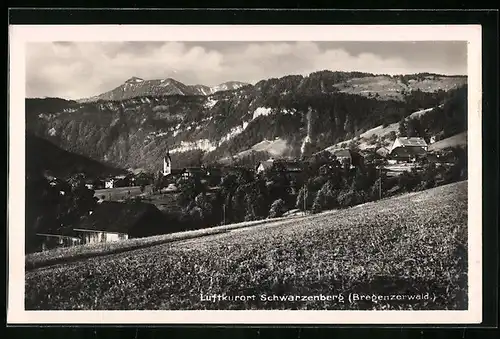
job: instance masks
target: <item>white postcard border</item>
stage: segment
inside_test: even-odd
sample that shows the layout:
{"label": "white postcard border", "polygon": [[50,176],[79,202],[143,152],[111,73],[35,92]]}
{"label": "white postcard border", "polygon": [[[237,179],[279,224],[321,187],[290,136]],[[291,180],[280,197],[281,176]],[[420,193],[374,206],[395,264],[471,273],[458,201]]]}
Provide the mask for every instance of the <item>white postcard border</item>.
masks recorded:
{"label": "white postcard border", "polygon": [[[481,25],[351,25],[345,26],[283,25],[109,25],[16,25],[9,28],[9,137],[8,234],[8,300],[7,323],[12,324],[99,324],[119,324],[123,323],[146,324],[363,324],[441,324],[480,323],[482,319],[482,150],[481,124],[482,118],[481,96],[482,92],[481,75]],[[65,41],[124,41],[123,36],[128,41],[166,41],[165,37],[176,37],[176,41],[468,41],[468,51],[468,215],[469,309],[465,311],[272,311],[264,310],[238,311],[25,311],[24,306],[24,225],[25,112],[24,108],[25,92],[25,43],[30,42]]]}

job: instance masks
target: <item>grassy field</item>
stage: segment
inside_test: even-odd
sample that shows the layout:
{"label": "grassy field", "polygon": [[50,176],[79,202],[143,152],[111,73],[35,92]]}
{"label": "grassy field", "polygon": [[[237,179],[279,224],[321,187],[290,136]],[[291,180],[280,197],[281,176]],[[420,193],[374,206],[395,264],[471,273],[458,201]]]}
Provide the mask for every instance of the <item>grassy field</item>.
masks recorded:
{"label": "grassy field", "polygon": [[[275,222],[256,227],[249,227],[204,237],[168,243],[121,253],[27,271],[25,284],[26,290],[25,306],[27,310],[44,309],[96,309],[105,310],[128,309],[341,309],[467,309],[467,183],[466,181],[307,218]],[[349,292],[364,295],[425,295],[423,300],[348,301]],[[318,299],[262,301],[261,295],[275,295],[281,298],[291,295],[310,296],[345,296],[344,303],[338,300],[322,301]],[[255,300],[223,300],[215,302],[202,300],[201,295],[210,295],[216,293],[232,296],[256,296]]]}
{"label": "grassy field", "polygon": [[[142,193],[139,186],[134,186],[130,187],[118,187],[101,189],[95,190],[94,196],[100,199],[104,196],[104,200],[111,201],[116,201],[125,199],[129,197],[135,197],[141,195]],[[145,192],[151,192],[151,187],[149,186],[145,188]],[[129,194],[130,191],[130,196]]]}
{"label": "grassy field", "polygon": [[[31,253],[25,256],[25,269],[30,270],[43,267],[67,263],[99,256],[110,255],[147,247],[183,240],[208,236],[227,232],[236,229],[250,227],[254,227],[271,223],[276,223],[285,220],[289,222],[295,222],[295,216],[287,218],[286,217],[244,222],[195,230],[167,234],[143,238],[137,238],[116,242],[98,243],[81,245],[69,247],[58,248],[47,251]],[[306,218],[313,219],[319,217],[317,216],[310,216]],[[333,213],[333,211],[326,211],[325,213]]]}
{"label": "grassy field", "polygon": [[434,143],[429,146],[429,151],[436,151],[445,149],[453,147],[466,146],[467,144],[467,131],[455,135],[451,137],[438,141]]}

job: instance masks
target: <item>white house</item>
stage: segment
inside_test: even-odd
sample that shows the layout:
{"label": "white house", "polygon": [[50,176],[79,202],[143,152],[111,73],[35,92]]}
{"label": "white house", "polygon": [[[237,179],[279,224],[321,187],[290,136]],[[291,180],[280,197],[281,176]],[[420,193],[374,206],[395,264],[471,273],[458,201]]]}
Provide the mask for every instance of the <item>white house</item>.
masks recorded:
{"label": "white house", "polygon": [[113,188],[114,186],[114,179],[112,178],[110,178],[106,180],[105,183],[105,188]]}

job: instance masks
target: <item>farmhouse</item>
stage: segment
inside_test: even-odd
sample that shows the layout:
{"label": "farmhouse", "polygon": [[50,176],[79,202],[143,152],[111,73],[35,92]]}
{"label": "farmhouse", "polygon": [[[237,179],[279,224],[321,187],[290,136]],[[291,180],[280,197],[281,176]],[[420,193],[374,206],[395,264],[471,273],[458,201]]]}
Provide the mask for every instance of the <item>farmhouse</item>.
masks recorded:
{"label": "farmhouse", "polygon": [[272,159],[268,159],[270,160],[262,161],[257,165],[256,169],[256,173],[259,174],[264,172],[272,168],[274,164],[274,160]]}
{"label": "farmhouse", "polygon": [[113,188],[114,186],[114,178],[108,178],[105,180],[105,184],[104,187],[107,188]]}
{"label": "farmhouse", "polygon": [[287,174],[300,173],[304,172],[302,166],[299,162],[295,161],[291,161],[282,159],[276,159],[271,158],[271,159],[264,161],[260,162],[256,168],[256,173],[259,174],[269,170],[286,173]]}
{"label": "farmhouse", "polygon": [[91,214],[83,219],[73,230],[85,244],[89,243],[108,242],[148,236],[164,233],[165,225],[164,215],[152,204],[140,203],[136,202],[130,203],[108,202],[102,202]]}
{"label": "farmhouse", "polygon": [[95,185],[94,180],[90,179],[86,179],[88,180],[85,180],[85,186],[86,188],[91,190],[95,188]]}
{"label": "farmhouse", "polygon": [[428,148],[427,144],[423,138],[415,137],[398,137],[394,142],[389,151],[389,157],[393,162],[406,161],[413,161],[426,155]]}
{"label": "farmhouse", "polygon": [[181,177],[184,178],[189,178],[196,177],[201,178],[206,176],[206,171],[204,168],[200,167],[187,167],[182,170]]}
{"label": "farmhouse", "polygon": [[[128,176],[124,175],[118,175],[118,176],[107,178],[104,182],[104,188],[124,187],[126,187],[130,185],[130,179]],[[92,185],[95,187],[95,184]]]}
{"label": "farmhouse", "polygon": [[363,165],[364,160],[362,155],[350,149],[340,149],[336,150],[333,150],[332,153],[335,157],[337,161],[338,161],[344,166],[348,166],[351,170],[352,168],[364,166]]}

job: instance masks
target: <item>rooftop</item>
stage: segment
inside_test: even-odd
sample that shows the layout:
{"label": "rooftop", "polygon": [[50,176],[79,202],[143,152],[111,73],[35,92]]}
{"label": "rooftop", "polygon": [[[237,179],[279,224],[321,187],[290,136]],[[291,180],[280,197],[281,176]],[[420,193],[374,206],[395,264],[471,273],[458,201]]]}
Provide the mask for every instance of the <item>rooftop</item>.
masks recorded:
{"label": "rooftop", "polygon": [[402,146],[407,147],[423,147],[427,146],[427,144],[423,138],[417,137],[400,137],[395,140],[400,142]]}
{"label": "rooftop", "polygon": [[351,157],[351,151],[348,149],[338,149],[340,150],[335,150],[332,152],[336,157],[345,158]]}

